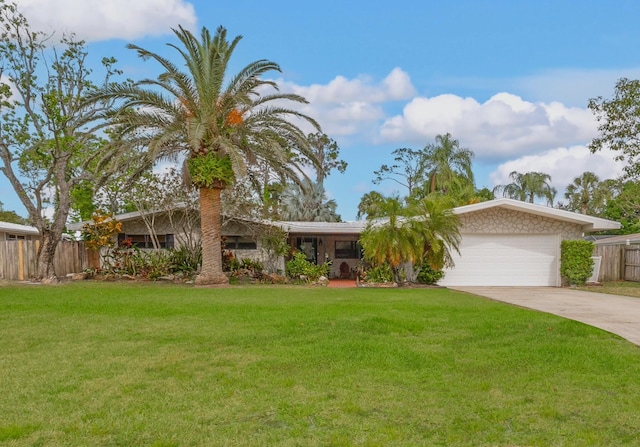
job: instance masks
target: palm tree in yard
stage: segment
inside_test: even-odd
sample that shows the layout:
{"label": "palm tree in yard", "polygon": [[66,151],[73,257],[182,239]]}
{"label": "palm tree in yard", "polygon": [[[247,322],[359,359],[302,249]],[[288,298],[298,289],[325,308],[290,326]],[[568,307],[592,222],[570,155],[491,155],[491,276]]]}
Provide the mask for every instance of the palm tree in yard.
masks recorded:
{"label": "palm tree in yard", "polygon": [[495,195],[501,192],[503,196],[522,201],[533,203],[536,198],[545,199],[549,205],[552,205],[557,191],[550,184],[551,180],[551,176],[545,173],[535,172],[520,173],[516,171],[513,171],[508,175],[512,182],[505,185],[497,185],[493,191]]}
{"label": "palm tree in yard", "polygon": [[572,211],[578,211],[582,214],[587,214],[593,204],[593,202],[603,198],[598,194],[599,190],[600,180],[598,176],[594,173],[586,170],[581,176],[575,178],[571,184],[566,187],[565,198],[569,200],[569,209]]}
{"label": "palm tree in yard", "polygon": [[474,157],[474,153],[469,149],[460,147],[459,141],[452,138],[451,134],[447,133],[444,135],[437,135],[435,139],[435,145],[430,145],[425,148],[425,160],[428,166],[429,192],[440,192],[446,195],[451,188],[452,184],[463,181],[473,187],[474,183],[474,178],[472,170],[472,161]]}
{"label": "palm tree in yard", "polygon": [[308,181],[303,186],[296,184],[288,184],[281,196],[281,216],[283,220],[294,221],[323,222],[341,222],[341,217],[336,213],[337,203],[334,199],[328,199],[326,195],[326,191],[321,183]]}
{"label": "palm tree in yard", "polygon": [[247,166],[259,162],[266,162],[284,177],[298,179],[301,173],[300,167],[292,161],[292,151],[296,149],[298,158],[313,159],[305,134],[293,121],[310,123],[315,130],[320,128],[314,120],[283,105],[289,103],[306,103],[305,99],[297,95],[278,92],[275,82],[260,78],[266,73],[281,70],[277,64],[268,60],[260,60],[250,63],[233,76],[228,73],[229,60],[242,36],[227,40],[227,30],[220,26],[213,36],[203,27],[199,40],[190,32],[180,27],[174,32],[180,44],[167,44],[180,55],[182,64],[176,65],[167,58],[134,45],[127,45],[143,59],[150,59],[160,64],[163,71],[156,79],[146,79],[133,84],[122,84],[102,91],[95,97],[120,99],[122,103],[108,115],[115,127],[143,141],[154,160],[185,154],[187,171],[193,185],[199,189],[202,246],[203,252],[201,273],[196,279],[197,284],[217,284],[229,282],[222,270],[221,253],[221,191],[234,183],[236,176],[245,174]]}
{"label": "palm tree in yard", "polygon": [[451,250],[458,250],[460,241],[459,220],[452,210],[453,201],[443,196],[433,194],[424,198],[406,205],[397,197],[385,197],[379,204],[377,218],[370,221],[360,239],[365,259],[375,265],[388,264],[391,268],[396,282],[400,280],[399,269],[402,264],[408,262],[419,264],[426,261],[435,269],[453,265]]}

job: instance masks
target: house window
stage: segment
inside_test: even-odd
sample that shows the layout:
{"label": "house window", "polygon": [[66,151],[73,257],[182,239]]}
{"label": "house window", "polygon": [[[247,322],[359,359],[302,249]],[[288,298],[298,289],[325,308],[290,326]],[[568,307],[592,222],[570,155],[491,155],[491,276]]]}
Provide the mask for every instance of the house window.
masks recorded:
{"label": "house window", "polygon": [[226,249],[233,250],[253,250],[257,249],[257,243],[252,240],[242,236],[225,236],[225,243]]}
{"label": "house window", "polygon": [[[131,245],[140,248],[149,249],[153,249],[154,247],[152,239],[150,235],[136,235],[120,233],[118,236],[118,243],[119,245],[123,244],[126,240],[130,241]],[[156,237],[159,247],[165,249],[174,249],[174,234],[164,234],[162,235],[156,235]]]}
{"label": "house window", "polygon": [[22,235],[8,234],[8,240],[26,240],[26,239],[25,235]]}
{"label": "house window", "polygon": [[335,241],[335,258],[340,259],[359,259],[361,251],[358,241]]}

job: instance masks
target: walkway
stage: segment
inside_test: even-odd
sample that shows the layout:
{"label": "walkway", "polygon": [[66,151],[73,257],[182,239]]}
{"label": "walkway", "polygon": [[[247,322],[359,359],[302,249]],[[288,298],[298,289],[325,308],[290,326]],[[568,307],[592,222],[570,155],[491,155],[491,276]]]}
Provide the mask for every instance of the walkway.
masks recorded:
{"label": "walkway", "polygon": [[536,287],[450,287],[453,289],[524,307],[557,315],[597,327],[618,335],[640,346],[640,298],[636,298],[589,292],[566,288]]}
{"label": "walkway", "polygon": [[330,279],[329,282],[328,287],[331,288],[355,288],[356,284],[355,279]]}

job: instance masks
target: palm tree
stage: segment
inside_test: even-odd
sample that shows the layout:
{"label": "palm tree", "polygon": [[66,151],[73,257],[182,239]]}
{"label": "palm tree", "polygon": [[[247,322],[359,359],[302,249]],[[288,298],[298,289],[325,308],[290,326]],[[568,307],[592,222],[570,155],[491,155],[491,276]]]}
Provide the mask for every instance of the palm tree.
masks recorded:
{"label": "palm tree", "polygon": [[537,172],[520,173],[516,171],[513,171],[508,175],[512,182],[506,185],[498,185],[493,190],[494,194],[502,193],[503,197],[507,197],[518,200],[534,203],[535,198],[546,199],[548,205],[552,205],[557,191],[550,185],[551,177],[549,174]]}
{"label": "palm tree", "polygon": [[419,259],[422,253],[422,247],[418,242],[406,221],[407,211],[400,197],[385,197],[378,205],[378,216],[381,220],[370,220],[367,226],[361,235],[360,241],[365,259],[375,265],[389,264],[396,282],[400,281],[399,268],[402,263]]}
{"label": "palm tree", "polygon": [[402,263],[409,262],[416,264],[426,261],[433,267],[439,269],[445,266],[452,266],[451,248],[457,251],[460,241],[459,220],[452,210],[452,201],[439,195],[431,195],[406,207],[399,197],[386,197],[379,205],[379,219],[371,220],[361,236],[360,243],[363,248],[365,260],[377,265],[387,263],[391,268],[395,281],[399,281],[399,268]]}
{"label": "palm tree", "polygon": [[212,284],[229,282],[222,270],[221,253],[221,191],[234,183],[236,175],[244,175],[248,164],[265,161],[275,170],[288,178],[298,179],[302,173],[300,167],[292,161],[292,147],[300,153],[296,155],[311,159],[312,155],[305,134],[291,119],[309,123],[319,130],[317,123],[307,116],[283,106],[286,102],[306,103],[305,99],[297,95],[278,93],[276,82],[260,79],[266,72],[281,70],[277,64],[268,60],[260,60],[250,63],[233,76],[227,72],[229,61],[241,37],[228,41],[226,28],[219,27],[213,37],[205,27],[201,30],[200,40],[187,30],[180,28],[174,31],[181,45],[169,44],[182,58],[184,68],[157,54],[131,44],[127,47],[135,50],[141,58],[154,60],[161,65],[163,72],[155,79],[146,79],[133,84],[121,84],[96,93],[95,98],[113,98],[123,100],[122,104],[108,115],[117,128],[147,144],[149,157],[155,160],[180,154],[186,154],[186,164],[191,181],[199,191],[203,256],[201,273],[196,279],[197,284]]}
{"label": "palm tree", "polygon": [[383,214],[382,208],[385,198],[383,195],[376,191],[372,191],[363,195],[358,206],[358,211],[356,217],[357,221],[364,217],[371,219],[379,217]]}
{"label": "palm tree", "polygon": [[282,194],[280,206],[280,213],[283,220],[296,221],[321,222],[341,222],[341,217],[336,212],[337,204],[335,200],[327,200],[326,193],[324,187],[319,183],[306,182],[303,187],[297,184],[289,184]]}
{"label": "palm tree", "polygon": [[456,204],[455,199],[436,195],[432,195],[411,204],[408,212],[414,217],[410,220],[413,232],[420,234],[424,250],[422,261],[428,262],[432,268],[437,269],[454,266],[451,250],[459,251],[461,236],[459,232],[459,217],[453,213],[453,208]]}
{"label": "palm tree", "polygon": [[569,200],[568,208],[572,211],[578,211],[582,214],[587,214],[593,207],[592,201],[598,198],[598,195],[600,180],[598,176],[592,172],[586,171],[581,176],[577,177],[572,181],[574,182],[566,187],[565,198]]}
{"label": "palm tree", "polygon": [[425,159],[428,167],[429,192],[439,192],[444,194],[448,193],[454,183],[467,183],[473,187],[474,183],[474,178],[472,170],[472,162],[474,155],[472,151],[466,148],[461,148],[458,140],[453,139],[449,132],[444,135],[437,135],[435,139],[435,145],[430,145],[425,148]]}

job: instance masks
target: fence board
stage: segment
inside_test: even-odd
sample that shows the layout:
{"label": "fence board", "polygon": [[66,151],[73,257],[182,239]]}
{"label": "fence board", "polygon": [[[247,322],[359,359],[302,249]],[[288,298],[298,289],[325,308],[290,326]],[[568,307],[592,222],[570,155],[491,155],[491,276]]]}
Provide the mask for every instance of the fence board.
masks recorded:
{"label": "fence board", "polygon": [[[0,279],[13,280],[27,280],[36,276],[37,268],[37,252],[39,245],[39,241],[35,241],[17,240],[18,241],[0,241]],[[54,258],[54,268],[57,276],[62,277],[69,273],[80,272],[84,270],[88,264],[86,250],[83,242],[77,242],[61,241],[58,246]]]}
{"label": "fence board", "polygon": [[623,278],[624,270],[624,246],[620,245],[597,245],[595,247],[593,256],[601,256],[602,258],[598,280],[599,282],[608,281],[618,281]]}
{"label": "fence board", "polygon": [[640,282],[640,247],[636,246],[625,246],[625,253],[624,276],[625,281],[633,281]]}

